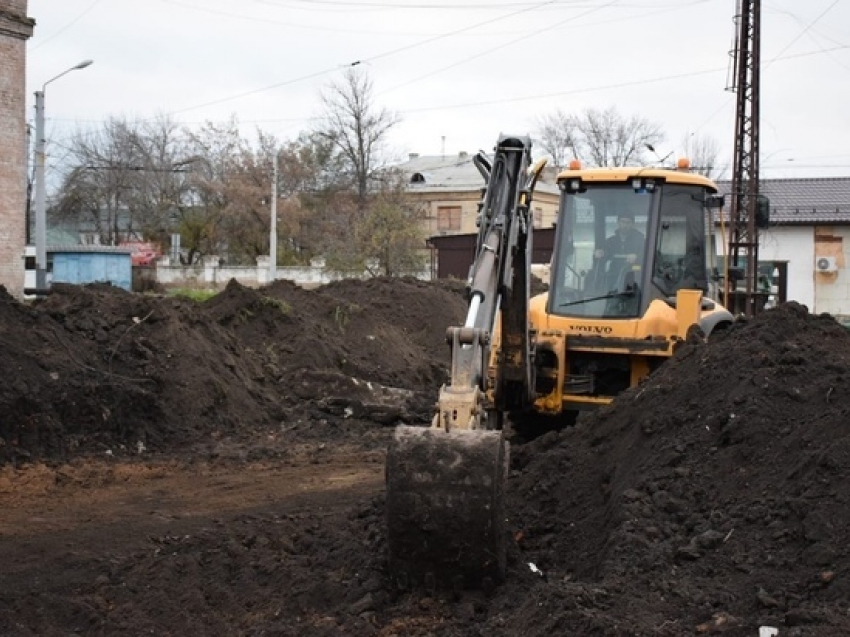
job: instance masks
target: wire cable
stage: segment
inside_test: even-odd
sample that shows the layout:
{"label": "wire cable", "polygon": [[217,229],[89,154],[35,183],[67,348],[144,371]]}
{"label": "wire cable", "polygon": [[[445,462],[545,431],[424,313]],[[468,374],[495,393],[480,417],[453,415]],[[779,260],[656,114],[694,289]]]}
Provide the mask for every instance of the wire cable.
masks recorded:
{"label": "wire cable", "polygon": [[499,45],[483,51],[462,60],[421,75],[406,82],[386,90],[377,95],[382,95],[399,89],[450,69],[464,64],[520,42],[558,28],[562,25],[618,3],[619,0],[612,0],[600,6],[588,10],[576,16],[572,16],[543,29],[524,35]]}
{"label": "wire cable", "polygon": [[32,47],[31,52],[35,51],[65,32],[78,22],[101,2],[101,0],[95,0],[85,10],[65,26],[56,31],[52,34]]}
{"label": "wire cable", "polygon": [[[431,43],[478,27],[512,17],[546,5],[550,5],[560,0],[546,0],[530,7],[469,26],[436,36],[364,59],[355,61],[342,67],[353,67],[365,62],[370,62]],[[167,115],[172,115],[231,101],[284,86],[293,84],[324,75],[337,71],[341,67],[337,66],[293,79],[280,82],[263,87],[255,89],[177,110],[171,111]]]}

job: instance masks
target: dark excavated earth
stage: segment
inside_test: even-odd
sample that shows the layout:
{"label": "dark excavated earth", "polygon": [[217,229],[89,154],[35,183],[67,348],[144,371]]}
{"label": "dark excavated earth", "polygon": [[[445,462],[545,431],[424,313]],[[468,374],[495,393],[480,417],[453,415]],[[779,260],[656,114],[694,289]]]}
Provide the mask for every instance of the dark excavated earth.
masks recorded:
{"label": "dark excavated earth", "polygon": [[0,289],[0,504],[0,633],[12,635],[542,635],[759,635],[759,627],[775,627],[781,637],[850,635],[850,334],[829,315],[816,316],[792,301],[734,325],[708,342],[690,341],[645,382],[568,428],[513,442],[507,496],[508,578],[496,591],[446,594],[398,590],[387,573],[382,462],[394,424],[427,424],[450,361],[444,330],[465,317],[462,286],[397,279],[337,282],[309,291],[281,281],[256,291],[234,283],[207,302],[127,293],[107,286],[58,286],[48,298],[25,306]]}

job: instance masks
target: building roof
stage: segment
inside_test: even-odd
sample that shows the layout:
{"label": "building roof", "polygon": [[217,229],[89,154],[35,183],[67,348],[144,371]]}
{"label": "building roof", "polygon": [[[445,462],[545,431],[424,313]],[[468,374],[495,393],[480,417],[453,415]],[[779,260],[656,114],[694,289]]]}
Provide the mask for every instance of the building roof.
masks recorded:
{"label": "building roof", "polygon": [[[419,192],[436,193],[441,192],[478,191],[486,185],[483,177],[476,167],[473,162],[473,154],[462,152],[457,155],[433,156],[422,156],[411,154],[408,161],[395,166],[411,176],[409,186],[411,192]],[[541,179],[537,184],[535,190],[539,192],[546,192],[557,195],[558,187]]]}
{"label": "building roof", "polygon": [[[804,178],[763,179],[760,183],[760,193],[770,200],[770,225],[812,225],[819,224],[850,225],[850,177],[815,177]],[[402,163],[397,166],[410,175],[410,191],[432,193],[477,190],[484,186],[484,180],[473,163],[473,154],[462,152],[457,155],[423,156],[412,154],[407,162]],[[558,195],[556,184],[540,179],[535,190]],[[727,213],[730,205],[731,180],[716,181],[720,192],[727,197]]]}
{"label": "building roof", "polygon": [[[770,200],[770,225],[812,225],[817,224],[850,225],[850,177],[823,177],[813,178],[761,179],[759,192]],[[720,192],[727,196],[727,210],[730,203],[731,181],[717,181]]]}

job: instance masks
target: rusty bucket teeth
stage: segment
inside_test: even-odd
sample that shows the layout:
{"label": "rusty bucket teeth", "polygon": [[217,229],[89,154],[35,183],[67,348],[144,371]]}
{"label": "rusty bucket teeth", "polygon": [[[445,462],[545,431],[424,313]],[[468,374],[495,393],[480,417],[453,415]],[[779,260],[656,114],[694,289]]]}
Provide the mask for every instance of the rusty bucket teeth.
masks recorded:
{"label": "rusty bucket teeth", "polygon": [[448,433],[440,429],[402,426],[397,428],[389,448],[386,462],[387,518],[390,572],[401,587],[451,590],[480,587],[502,580],[505,571],[506,543],[504,524],[504,494],[509,448],[500,431],[456,430]]}

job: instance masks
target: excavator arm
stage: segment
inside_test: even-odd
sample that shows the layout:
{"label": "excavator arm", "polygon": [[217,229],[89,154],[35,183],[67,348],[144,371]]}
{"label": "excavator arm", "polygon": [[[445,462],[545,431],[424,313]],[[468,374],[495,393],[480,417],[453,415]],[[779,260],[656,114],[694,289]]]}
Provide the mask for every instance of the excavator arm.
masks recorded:
{"label": "excavator arm", "polygon": [[500,313],[502,343],[493,393],[496,403],[491,411],[499,413],[529,404],[532,384],[531,346],[528,327],[528,309],[532,228],[530,205],[533,188],[545,162],[530,166],[530,142],[527,138],[503,136],[499,139],[492,165],[482,153],[475,156],[474,161],[487,185],[479,207],[476,252],[469,278],[469,309],[464,326],[449,328],[447,335],[452,351],[451,383],[441,390],[436,426],[448,431],[455,428],[476,429],[498,426],[484,417],[483,396],[490,341]]}
{"label": "excavator arm", "polygon": [[[532,344],[528,324],[532,224],[530,207],[533,190],[545,162],[531,165],[531,143],[527,137],[500,136],[491,162],[481,153],[473,161],[487,184],[479,207],[476,252],[469,278],[469,305],[465,323],[446,330],[452,354],[450,382],[441,388],[431,428],[398,426],[388,451],[386,468],[389,563],[393,575],[401,585],[448,588],[478,587],[497,582],[504,576],[506,543],[504,531],[503,494],[510,450],[500,431],[504,412],[531,404],[533,383]],[[500,341],[491,403],[486,398],[491,339],[498,324]]]}

